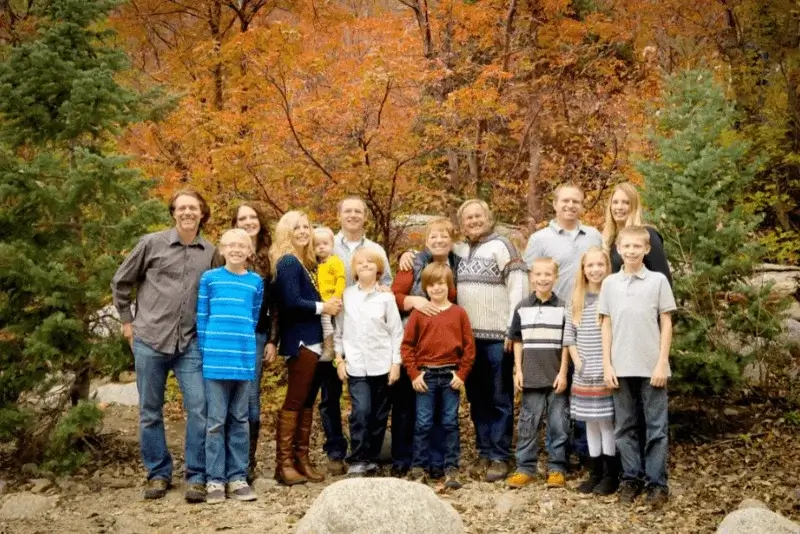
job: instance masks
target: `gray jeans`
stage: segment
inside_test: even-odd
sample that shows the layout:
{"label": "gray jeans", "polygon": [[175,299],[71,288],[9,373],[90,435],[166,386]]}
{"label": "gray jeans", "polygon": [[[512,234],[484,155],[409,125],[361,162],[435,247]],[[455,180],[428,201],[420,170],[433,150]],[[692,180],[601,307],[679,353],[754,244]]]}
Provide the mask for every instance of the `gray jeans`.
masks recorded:
{"label": "gray jeans", "polygon": [[523,390],[518,427],[518,436],[516,452],[517,471],[533,476],[537,475],[538,432],[543,416],[546,411],[547,423],[547,431],[550,444],[548,448],[548,471],[565,473],[567,468],[566,447],[568,439],[569,419],[569,406],[567,393],[557,394],[552,387]]}
{"label": "gray jeans", "polygon": [[[615,435],[616,445],[621,457],[623,472],[622,480],[641,480],[649,486],[658,486],[667,487],[668,427],[668,396],[666,387],[657,388],[650,385],[650,378],[638,377],[618,377],[619,388],[613,391],[615,414]],[[637,430],[637,398],[641,399],[647,436],[640,436]],[[645,439],[643,460],[640,452],[640,442]]]}

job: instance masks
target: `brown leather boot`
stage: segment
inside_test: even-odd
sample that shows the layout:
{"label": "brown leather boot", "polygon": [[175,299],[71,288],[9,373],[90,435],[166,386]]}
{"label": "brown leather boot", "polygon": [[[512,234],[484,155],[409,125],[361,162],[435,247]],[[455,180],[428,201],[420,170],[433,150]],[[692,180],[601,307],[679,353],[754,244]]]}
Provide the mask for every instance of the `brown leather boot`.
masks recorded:
{"label": "brown leather boot", "polygon": [[296,470],[307,478],[310,482],[322,482],[325,478],[324,474],[316,471],[309,458],[309,447],[313,415],[313,409],[305,409],[300,413],[300,417],[295,436],[295,461],[294,466]]}
{"label": "brown leather boot", "polygon": [[300,413],[296,411],[281,410],[278,415],[278,422],[276,432],[276,458],[275,479],[280,483],[291,486],[297,484],[305,483],[308,479],[297,471],[294,466],[293,457],[293,445],[295,433],[298,426],[298,418]]}

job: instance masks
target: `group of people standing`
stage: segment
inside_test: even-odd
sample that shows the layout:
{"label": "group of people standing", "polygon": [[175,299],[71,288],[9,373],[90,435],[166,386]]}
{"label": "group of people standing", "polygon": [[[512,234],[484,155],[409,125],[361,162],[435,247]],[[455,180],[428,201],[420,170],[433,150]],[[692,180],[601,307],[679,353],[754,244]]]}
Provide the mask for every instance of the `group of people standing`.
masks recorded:
{"label": "group of people standing", "polygon": [[[134,354],[140,401],[140,444],[149,482],[144,498],[162,498],[171,485],[172,461],[165,442],[162,411],[167,373],[172,368],[180,384],[187,414],[185,469],[188,502],[255,499],[248,483],[255,475],[260,422],[260,385],[262,364],[283,355],[288,369],[288,390],[277,419],[275,479],[287,485],[323,480],[328,475],[362,476],[378,473],[377,461],[390,415],[392,431],[392,474],[422,481],[444,477],[446,488],[461,488],[458,413],[461,387],[466,386],[478,457],[469,474],[520,488],[536,480],[537,432],[542,418],[547,418],[548,487],[565,486],[570,417],[586,425],[571,445],[588,459],[589,477],[578,490],[609,495],[622,479],[621,500],[632,501],[647,485],[648,501],[658,506],[667,500],[666,386],[673,300],[661,236],[643,223],[639,194],[630,183],[617,186],[607,207],[604,233],[581,223],[584,195],[576,185],[565,184],[556,188],[553,204],[556,215],[547,227],[533,234],[522,257],[509,240],[496,232],[492,212],[484,200],[466,200],[456,213],[463,241],[456,243],[456,230],[448,219],[436,219],[426,226],[424,251],[403,253],[394,279],[385,250],[365,237],[366,205],[359,197],[347,197],[339,203],[340,232],[313,227],[307,215],[297,210],[283,214],[272,233],[261,209],[250,202],[236,206],[218,250],[199,234],[211,211],[196,191],[179,191],[169,202],[175,227],[142,237],[112,280],[113,297]],[[325,436],[326,474],[310,462],[309,447],[315,401],[321,391],[319,411]],[[340,401],[345,381],[351,398],[350,451],[342,429]],[[515,388],[522,393],[514,473],[511,467]]]}

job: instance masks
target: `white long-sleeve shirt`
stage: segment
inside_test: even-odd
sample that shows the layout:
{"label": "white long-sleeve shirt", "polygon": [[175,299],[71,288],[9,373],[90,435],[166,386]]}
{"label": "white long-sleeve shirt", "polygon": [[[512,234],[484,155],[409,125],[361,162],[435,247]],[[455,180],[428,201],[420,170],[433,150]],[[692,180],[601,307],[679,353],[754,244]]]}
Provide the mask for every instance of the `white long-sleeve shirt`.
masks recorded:
{"label": "white long-sleeve shirt", "polygon": [[374,289],[365,292],[357,283],[345,289],[343,296],[343,309],[337,317],[334,339],[335,352],[346,359],[348,376],[377,376],[388,374],[392,365],[401,363],[400,349],[404,332],[403,326],[394,296],[391,292],[380,292]]}

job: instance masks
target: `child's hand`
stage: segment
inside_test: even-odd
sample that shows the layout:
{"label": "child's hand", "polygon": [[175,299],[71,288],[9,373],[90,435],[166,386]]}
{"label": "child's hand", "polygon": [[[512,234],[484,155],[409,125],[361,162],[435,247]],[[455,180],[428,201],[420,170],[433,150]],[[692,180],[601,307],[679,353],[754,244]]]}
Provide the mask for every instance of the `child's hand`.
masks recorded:
{"label": "child's hand", "polygon": [[559,373],[556,378],[553,384],[553,388],[555,389],[555,393],[558,394],[562,393],[566,390],[568,383],[566,374]]}
{"label": "child's hand", "polygon": [[277,353],[277,349],[274,343],[266,343],[263,358],[264,362],[268,364],[272,362],[276,359]]}
{"label": "child's hand", "polygon": [[453,377],[449,385],[452,389],[456,390],[460,390],[464,383],[458,376],[454,370],[453,373]]}
{"label": "child's hand", "polygon": [[425,393],[429,390],[424,380],[425,372],[422,372],[417,378],[412,381],[412,386],[415,391],[419,393]]}
{"label": "child's hand", "polygon": [[346,367],[346,363],[343,359],[337,363],[336,371],[339,378],[343,382],[347,380],[348,376]]}
{"label": "child's hand", "polygon": [[607,387],[611,389],[615,389],[619,388],[617,377],[613,366],[604,366],[604,381]]}
{"label": "child's hand", "polygon": [[509,353],[513,353],[514,347],[514,342],[513,340],[509,338],[505,338],[504,341],[504,352]]}
{"label": "child's hand", "polygon": [[580,358],[578,360],[573,362],[575,375],[576,374],[580,374],[580,373],[583,368],[583,360],[584,359]]}
{"label": "child's hand", "polygon": [[515,391],[519,392],[523,392],[523,375],[521,369],[516,369],[514,375],[514,381]]}
{"label": "child's hand", "polygon": [[653,387],[661,388],[666,386],[668,379],[668,369],[667,365],[657,364],[655,368],[651,378],[650,383]]}
{"label": "child's hand", "polygon": [[388,385],[392,385],[399,380],[400,376],[400,364],[393,364],[390,369],[388,380]]}

